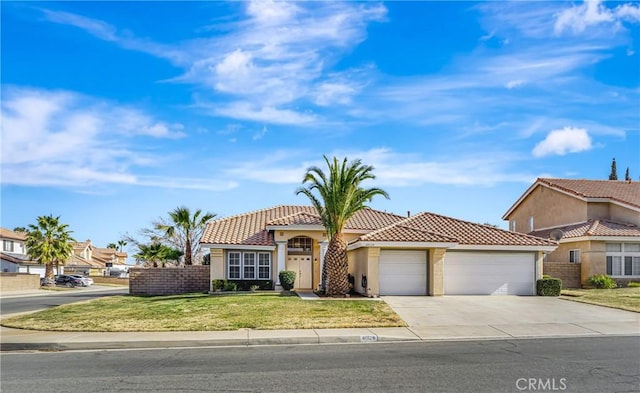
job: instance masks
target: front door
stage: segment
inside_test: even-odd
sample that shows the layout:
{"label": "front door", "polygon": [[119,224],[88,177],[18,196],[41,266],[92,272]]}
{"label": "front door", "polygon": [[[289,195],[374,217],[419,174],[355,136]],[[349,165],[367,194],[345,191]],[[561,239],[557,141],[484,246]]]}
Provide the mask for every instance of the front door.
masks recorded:
{"label": "front door", "polygon": [[287,259],[287,269],[291,270],[296,272],[296,277],[294,287],[296,289],[312,289],[312,255],[289,255]]}

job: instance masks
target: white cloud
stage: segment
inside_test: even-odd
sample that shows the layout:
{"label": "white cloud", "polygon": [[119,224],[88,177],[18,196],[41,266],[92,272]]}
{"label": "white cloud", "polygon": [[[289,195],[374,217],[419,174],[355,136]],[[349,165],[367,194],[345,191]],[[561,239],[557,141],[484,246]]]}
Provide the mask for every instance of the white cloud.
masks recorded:
{"label": "white cloud", "polygon": [[1,150],[2,184],[58,186],[79,189],[102,187],[108,184],[151,185],[182,188],[201,188],[209,184],[208,189],[218,188],[223,184],[207,180],[179,179],[166,178],[161,182],[154,182],[134,174],[134,168],[156,165],[165,159],[134,147],[129,138],[139,136],[156,139],[177,138],[185,136],[182,125],[163,123],[137,109],[103,101],[70,91],[53,91],[13,87],[5,87],[3,91],[1,118],[2,145]]}
{"label": "white cloud", "polygon": [[266,125],[264,125],[261,131],[258,132],[253,135],[252,139],[255,141],[262,139],[266,135],[268,131]]}
{"label": "white cloud", "polygon": [[[138,50],[168,59],[185,70],[184,74],[169,81],[196,84],[202,87],[200,101],[208,100],[212,106],[227,102],[228,108],[213,113],[238,119],[283,124],[309,125],[321,119],[291,109],[298,102],[312,102],[319,106],[346,105],[365,83],[357,82],[347,83],[327,74],[330,67],[342,56],[366,38],[368,23],[385,19],[387,9],[379,3],[349,3],[325,2],[293,3],[262,0],[244,3],[245,18],[233,23],[225,22],[224,29],[227,34],[183,42],[174,46],[157,44],[147,40],[138,39],[129,32],[125,33],[105,22],[74,14],[47,10],[43,11],[49,21],[76,26],[101,39],[117,43],[127,49]],[[365,71],[351,77],[368,78]],[[237,97],[237,102],[230,101],[228,96]]]}
{"label": "white cloud", "polygon": [[628,21],[635,22],[640,21],[640,6],[627,3],[611,9],[605,6],[601,0],[592,0],[588,1],[584,1],[583,4],[566,9],[559,13],[554,26],[554,30],[556,34],[561,34],[567,30],[577,33],[582,33],[589,27],[601,25],[611,25],[616,29],[620,28],[623,21]]}
{"label": "white cloud", "polygon": [[[376,148],[364,151],[334,151],[327,156],[346,157],[350,159],[360,158],[364,164],[374,166],[375,184],[380,186],[403,187],[412,187],[427,184],[440,184],[474,186],[487,186],[504,182],[530,182],[537,177],[533,174],[509,171],[506,167],[518,158],[505,153],[498,154],[492,153],[455,158],[449,161],[441,160],[424,160],[420,155],[395,152],[387,148]],[[247,180],[264,183],[279,184],[300,184],[308,167],[315,166],[322,168],[326,165],[322,159],[307,161],[303,158],[309,152],[293,151],[278,151],[266,158],[256,161],[246,161],[225,171],[228,178]]]}
{"label": "white cloud", "polygon": [[506,85],[507,89],[513,89],[521,86],[525,83],[524,82],[523,80],[512,80],[508,82],[507,83]]}
{"label": "white cloud", "polygon": [[558,155],[564,155],[570,153],[575,153],[590,150],[592,147],[592,141],[586,129],[570,127],[565,127],[561,129],[552,130],[543,141],[539,142],[534,148],[532,152],[534,157],[542,157],[553,154]]}

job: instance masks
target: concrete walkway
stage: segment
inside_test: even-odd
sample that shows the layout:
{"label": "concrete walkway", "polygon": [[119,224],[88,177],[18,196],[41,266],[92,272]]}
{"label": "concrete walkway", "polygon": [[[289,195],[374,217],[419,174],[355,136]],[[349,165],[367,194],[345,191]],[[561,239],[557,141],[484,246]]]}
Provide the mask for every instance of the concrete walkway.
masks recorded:
{"label": "concrete walkway", "polygon": [[640,335],[640,314],[552,298],[507,296],[503,297],[472,297],[385,297],[384,299],[411,326],[391,328],[319,329],[257,330],[246,329],[235,331],[201,332],[141,332],[119,333],[55,332],[32,331],[0,327],[0,351],[29,350],[133,349],[148,348],[313,344],[466,340],[472,340],[621,335]]}

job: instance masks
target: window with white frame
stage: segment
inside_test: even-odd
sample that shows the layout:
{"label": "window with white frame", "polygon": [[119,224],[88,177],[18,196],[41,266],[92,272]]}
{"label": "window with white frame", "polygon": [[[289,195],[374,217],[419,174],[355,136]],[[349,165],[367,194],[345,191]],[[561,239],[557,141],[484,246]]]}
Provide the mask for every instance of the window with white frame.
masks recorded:
{"label": "window with white frame", "polygon": [[241,252],[229,252],[228,255],[228,270],[227,268],[228,275],[228,279],[241,279]]}
{"label": "window with white frame", "polygon": [[227,278],[231,280],[267,280],[271,279],[271,253],[269,252],[241,251],[229,251],[227,255]]}
{"label": "window with white frame", "polygon": [[258,279],[271,279],[271,262],[270,253],[260,252],[262,253],[258,253]]}
{"label": "window with white frame", "polygon": [[626,276],[640,276],[640,243],[606,243],[606,275],[623,277]]}
{"label": "window with white frame", "polygon": [[3,251],[8,252],[13,252],[14,250],[14,242],[10,240],[3,240]]}
{"label": "window with white frame", "polygon": [[569,262],[572,263],[580,263],[580,250],[578,249],[572,249],[574,250],[569,250]]}

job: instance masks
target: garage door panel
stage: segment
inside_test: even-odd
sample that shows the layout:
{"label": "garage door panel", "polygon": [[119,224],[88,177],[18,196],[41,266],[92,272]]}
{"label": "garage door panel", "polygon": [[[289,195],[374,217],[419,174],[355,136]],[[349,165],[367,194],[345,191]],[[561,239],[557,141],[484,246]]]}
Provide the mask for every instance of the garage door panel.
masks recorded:
{"label": "garage door panel", "polygon": [[532,253],[500,253],[447,252],[444,266],[445,294],[452,295],[533,295],[535,282],[535,259]]}
{"label": "garage door panel", "polygon": [[381,295],[426,295],[427,281],[427,264],[425,251],[415,251],[381,250],[379,264],[379,290]]}

